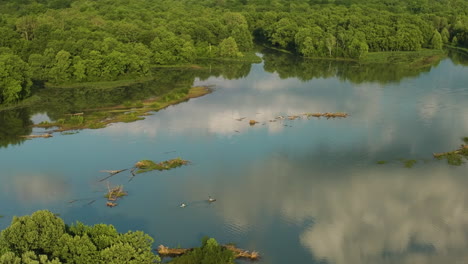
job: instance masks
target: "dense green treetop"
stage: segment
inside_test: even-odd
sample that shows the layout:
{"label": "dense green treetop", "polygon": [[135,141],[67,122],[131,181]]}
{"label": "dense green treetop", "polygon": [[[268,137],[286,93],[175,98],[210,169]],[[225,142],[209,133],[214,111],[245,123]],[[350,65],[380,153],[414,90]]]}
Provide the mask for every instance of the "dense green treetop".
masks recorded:
{"label": "dense green treetop", "polygon": [[134,264],[159,262],[159,257],[153,253],[151,246],[154,239],[140,231],[123,233],[118,233],[116,229],[110,225],[99,224],[94,226],[87,226],[79,222],[71,226],[66,226],[62,219],[47,211],[37,211],[30,216],[14,217],[10,226],[0,232],[0,263],[35,263],[40,264],[55,263],[134,263]]}

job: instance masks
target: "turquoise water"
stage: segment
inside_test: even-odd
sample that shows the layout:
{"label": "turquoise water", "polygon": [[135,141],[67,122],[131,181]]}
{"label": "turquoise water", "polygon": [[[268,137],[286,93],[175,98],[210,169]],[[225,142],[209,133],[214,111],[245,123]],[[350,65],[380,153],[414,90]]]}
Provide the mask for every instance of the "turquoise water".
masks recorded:
{"label": "turquoise water", "polygon": [[[159,111],[139,122],[113,124],[106,128],[97,130],[85,130],[73,135],[54,134],[53,138],[4,143],[0,151],[0,215],[0,228],[6,227],[13,215],[29,214],[38,209],[48,209],[59,214],[68,224],[78,220],[87,224],[106,223],[115,225],[119,231],[143,230],[155,238],[154,248],[160,245],[190,247],[198,245],[203,236],[215,237],[221,243],[233,242],[242,248],[259,251],[263,257],[260,263],[461,263],[467,259],[468,233],[468,165],[452,166],[432,158],[432,153],[454,150],[462,143],[461,138],[468,136],[468,67],[454,59],[446,58],[436,65],[413,72],[401,70],[396,66],[367,67],[349,63],[307,62],[265,55],[262,64],[228,66],[220,71],[202,71],[189,74],[193,85],[214,85],[214,93]],[[139,174],[129,182],[131,175],[127,170],[103,182],[98,181],[108,175],[99,171],[129,168],[142,159],[161,161],[177,157],[190,160],[191,165],[169,171]],[[280,115],[294,115],[306,112],[345,112],[351,115],[344,119],[306,119],[269,121]],[[116,208],[107,208],[103,197],[108,185],[123,184],[129,195],[119,201]],[[12,114],[25,125],[46,120],[54,114],[46,108]],[[405,168],[402,160],[418,160],[413,168]],[[206,202],[208,195],[217,198],[215,204]],[[255,126],[248,126],[250,118],[259,121]],[[24,128],[10,134],[21,134],[29,131]],[[181,202],[188,204],[187,208],[178,208]],[[356,78],[355,72],[368,74]],[[2,120],[4,128],[12,125]],[[387,164],[376,164],[384,159]]]}

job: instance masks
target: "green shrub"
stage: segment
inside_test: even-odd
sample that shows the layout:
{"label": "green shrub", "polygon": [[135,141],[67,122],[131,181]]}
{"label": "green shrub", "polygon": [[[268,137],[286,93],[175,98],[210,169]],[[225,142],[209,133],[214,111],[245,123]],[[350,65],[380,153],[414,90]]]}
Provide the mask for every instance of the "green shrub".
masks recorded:
{"label": "green shrub", "polygon": [[152,252],[153,239],[142,232],[138,231],[121,234],[111,225],[100,224],[93,226],[87,226],[79,222],[71,226],[66,226],[62,219],[47,210],[34,212],[31,216],[14,217],[11,225],[0,233],[0,264],[15,263],[28,263],[47,264],[70,263],[104,264],[111,263],[147,264],[160,263],[160,258]]}
{"label": "green shrub", "polygon": [[181,256],[174,259],[169,263],[176,264],[193,264],[197,263],[210,264],[234,264],[234,253],[231,251],[226,249],[217,243],[217,241],[213,238],[204,237],[202,241],[202,247],[196,248]]}

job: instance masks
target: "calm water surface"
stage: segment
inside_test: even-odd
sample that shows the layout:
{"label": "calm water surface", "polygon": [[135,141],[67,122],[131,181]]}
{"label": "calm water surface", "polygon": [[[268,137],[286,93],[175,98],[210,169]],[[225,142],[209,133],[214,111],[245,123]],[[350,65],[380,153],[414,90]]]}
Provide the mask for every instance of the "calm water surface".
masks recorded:
{"label": "calm water surface", "polygon": [[[21,141],[16,136],[30,132],[29,124],[55,118],[61,110],[64,114],[75,106],[4,112],[0,116],[0,136],[0,215],[0,228],[5,228],[13,215],[29,214],[38,209],[47,209],[60,214],[68,224],[79,220],[87,224],[106,223],[115,225],[119,231],[143,230],[155,238],[155,245],[191,247],[198,245],[203,236],[215,237],[221,243],[235,242],[241,248],[259,251],[264,257],[259,263],[328,263],[345,264],[376,263],[467,263],[468,256],[468,165],[452,166],[432,158],[432,153],[453,150],[462,143],[461,138],[468,135],[468,69],[459,59],[447,58],[430,67],[413,71],[389,65],[366,67],[348,63],[292,61],[285,57],[265,55],[263,64],[236,65],[193,73],[194,85],[215,85],[214,93],[166,109],[137,122],[113,124],[105,129],[81,131],[74,135],[55,134],[53,138]],[[129,194],[114,208],[107,208],[103,196],[108,184],[97,181],[107,175],[98,171],[130,168],[137,160],[148,159],[159,161],[177,157],[190,160],[191,165],[169,171],[140,174],[130,182],[128,171],[110,178],[109,185],[123,184]],[[318,119],[268,122],[279,115],[292,115],[307,112],[341,112],[350,113],[347,119]],[[419,162],[412,168],[405,168],[401,159],[413,159]],[[213,205],[205,202],[209,195],[218,199]],[[247,124],[250,118],[261,122],[252,127]],[[189,204],[185,209],[177,207],[182,202]],[[383,166],[376,163],[382,160],[388,161]],[[130,96],[123,89],[122,98]]]}

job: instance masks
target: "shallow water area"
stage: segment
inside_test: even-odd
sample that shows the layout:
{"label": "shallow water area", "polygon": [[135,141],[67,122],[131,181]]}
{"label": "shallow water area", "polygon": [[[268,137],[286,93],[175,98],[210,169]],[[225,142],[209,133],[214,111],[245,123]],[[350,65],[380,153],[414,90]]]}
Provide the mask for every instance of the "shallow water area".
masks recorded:
{"label": "shallow water area", "polygon": [[[373,67],[346,62],[318,61],[298,61],[286,56],[265,54],[261,64],[235,64],[186,74],[178,77],[193,81],[193,85],[215,85],[214,93],[163,109],[134,123],[116,123],[102,129],[81,131],[72,135],[55,134],[48,139],[19,140],[17,136],[31,133],[30,124],[58,118],[57,109],[25,109],[0,113],[3,130],[0,135],[0,216],[0,228],[5,228],[13,215],[24,215],[40,209],[49,209],[71,223],[78,220],[87,224],[106,223],[115,225],[119,231],[142,230],[155,238],[155,248],[159,245],[189,247],[198,246],[203,235],[214,237],[221,243],[234,243],[240,248],[259,251],[262,257],[259,263],[333,263],[341,264],[376,263],[459,263],[467,259],[468,231],[468,165],[452,166],[432,158],[432,153],[450,151],[460,146],[462,137],[468,137],[468,59],[449,57],[432,66],[412,72],[400,71],[397,66]],[[100,171],[130,169],[138,161],[148,159],[158,162],[178,157],[191,161],[189,165],[167,171],[153,171],[132,176],[128,170],[99,183],[107,174]],[[118,201],[118,207],[108,208],[104,197],[108,184],[125,186],[128,195]],[[344,112],[350,115],[345,118],[301,118],[290,120],[276,117],[318,112]],[[404,160],[417,160],[411,168],[405,167]],[[216,198],[216,202],[208,203],[208,196]],[[251,127],[249,119],[259,122]]]}

